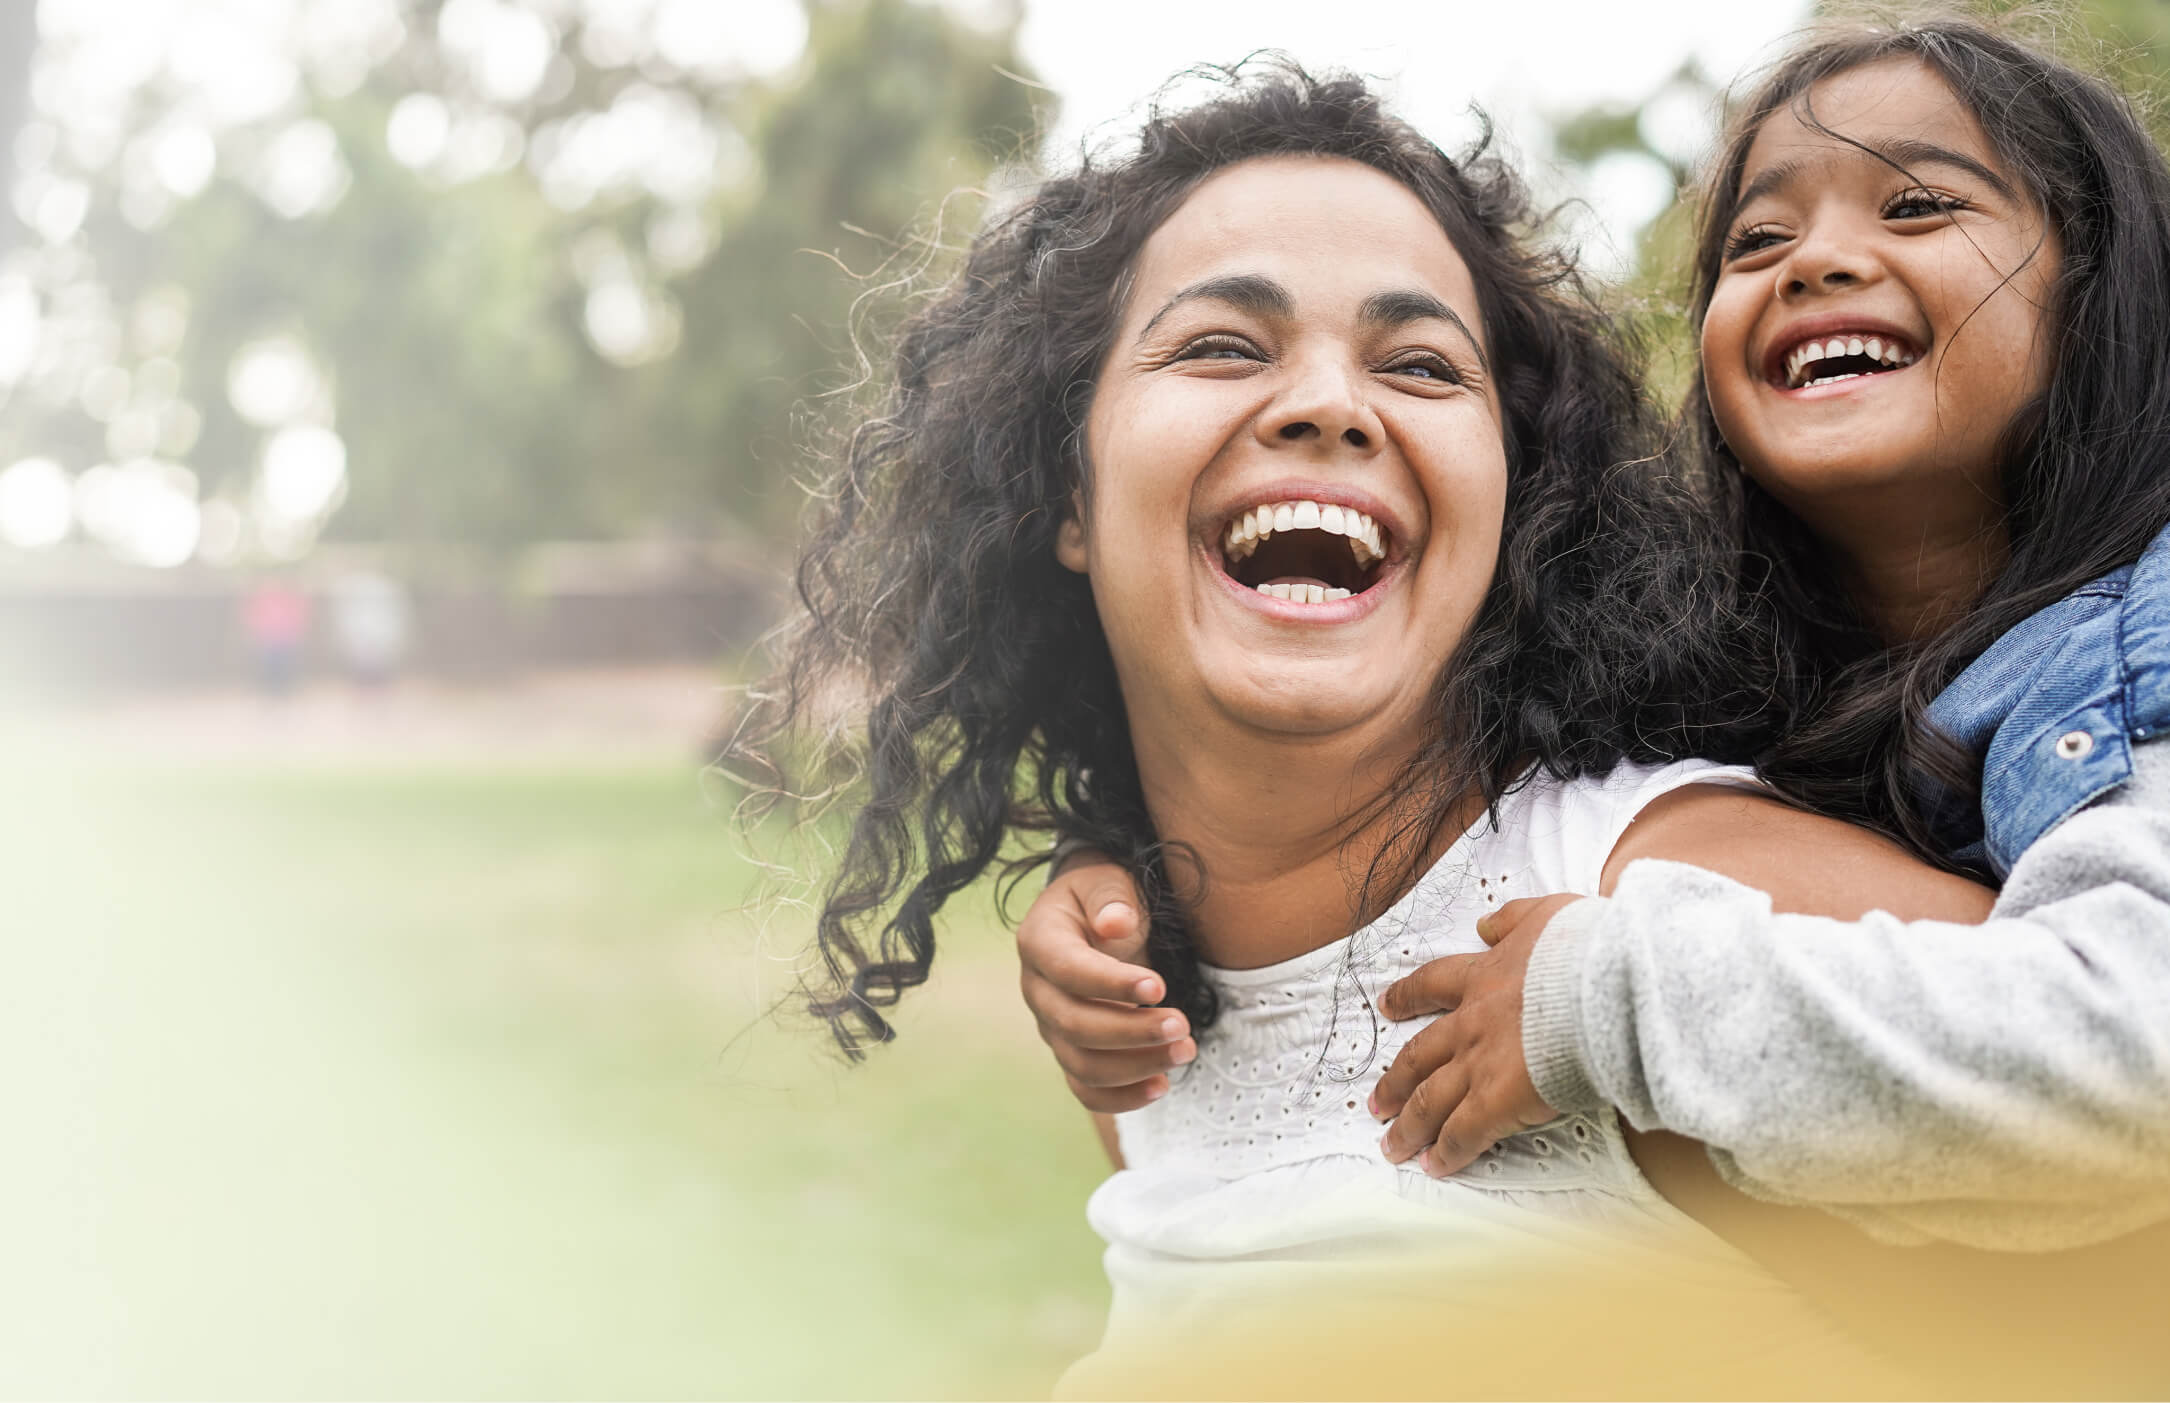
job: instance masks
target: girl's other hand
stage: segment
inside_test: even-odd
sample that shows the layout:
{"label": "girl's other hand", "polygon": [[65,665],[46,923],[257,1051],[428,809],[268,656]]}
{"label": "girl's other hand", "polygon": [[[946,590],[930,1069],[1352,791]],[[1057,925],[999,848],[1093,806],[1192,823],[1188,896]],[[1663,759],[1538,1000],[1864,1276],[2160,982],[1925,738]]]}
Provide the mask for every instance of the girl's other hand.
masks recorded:
{"label": "girl's other hand", "polygon": [[1178,1011],[1152,1007],[1165,997],[1165,982],[1145,964],[1146,926],[1130,875],[1120,866],[1089,851],[1067,862],[1036,900],[1017,929],[1021,991],[1077,1100],[1094,1112],[1113,1113],[1137,1109],[1167,1092],[1167,1070],[1192,1060],[1197,1052],[1185,1017]]}
{"label": "girl's other hand", "polygon": [[1556,1119],[1556,1113],[1537,1093],[1529,1075],[1522,1042],[1523,984],[1532,948],[1555,913],[1579,897],[1560,895],[1511,901],[1478,922],[1477,931],[1492,949],[1434,960],[1388,988],[1378,1002],[1382,1015],[1397,1021],[1436,1012],[1440,1015],[1405,1046],[1372,1093],[1370,1108],[1375,1117],[1394,1120],[1380,1142],[1382,1151],[1395,1164],[1423,1151],[1422,1168],[1436,1177],[1460,1171],[1501,1138]]}

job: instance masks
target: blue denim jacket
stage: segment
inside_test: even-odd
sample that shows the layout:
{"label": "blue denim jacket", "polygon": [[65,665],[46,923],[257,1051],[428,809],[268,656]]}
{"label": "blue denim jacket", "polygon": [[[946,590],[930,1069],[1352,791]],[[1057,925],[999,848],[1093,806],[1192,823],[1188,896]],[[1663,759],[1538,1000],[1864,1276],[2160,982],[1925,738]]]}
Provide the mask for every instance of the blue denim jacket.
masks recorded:
{"label": "blue denim jacket", "polygon": [[2071,813],[2127,782],[2132,772],[2131,745],[2170,730],[2170,529],[2164,530],[2136,563],[2095,581],[2022,622],[1985,651],[1931,704],[1930,722],[1984,758],[1979,810],[1948,808],[1935,819],[1955,857],[2005,876],[2023,851]]}

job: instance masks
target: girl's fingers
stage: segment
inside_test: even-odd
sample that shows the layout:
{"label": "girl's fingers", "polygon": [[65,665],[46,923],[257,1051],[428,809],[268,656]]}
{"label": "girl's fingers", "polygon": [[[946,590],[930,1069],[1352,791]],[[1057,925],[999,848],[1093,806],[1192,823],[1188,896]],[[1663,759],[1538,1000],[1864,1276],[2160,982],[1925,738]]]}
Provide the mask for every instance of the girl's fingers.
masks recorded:
{"label": "girl's fingers", "polygon": [[1423,1168],[1434,1177],[1444,1177],[1465,1168],[1500,1138],[1503,1133],[1478,1097],[1465,1096],[1441,1126],[1434,1143],[1426,1150]]}
{"label": "girl's fingers", "polygon": [[1021,977],[1020,986],[1025,1000],[1050,1042],[1058,1038],[1086,1051],[1138,1049],[1168,1044],[1188,1035],[1190,1027],[1184,1015],[1176,1010],[1080,999],[1028,970]]}
{"label": "girl's fingers", "polygon": [[1057,899],[1052,889],[1040,896],[1019,926],[1016,943],[1023,970],[1077,999],[1095,999],[1134,1004],[1152,1004],[1166,996],[1163,981],[1150,970],[1096,947],[1081,908]]}
{"label": "girl's fingers", "polygon": [[1048,1044],[1074,1086],[1106,1090],[1129,1088],[1164,1074],[1195,1059],[1195,1044],[1188,1038],[1163,1046],[1140,1050],[1088,1052],[1051,1039]]}
{"label": "girl's fingers", "polygon": [[1479,954],[1445,956],[1432,961],[1390,986],[1377,1002],[1381,1014],[1390,1020],[1401,1021],[1424,1014],[1453,1009],[1460,1005],[1469,975],[1469,965]]}
{"label": "girl's fingers", "polygon": [[1476,931],[1488,945],[1496,946],[1527,922],[1534,920],[1542,927],[1557,910],[1582,898],[1571,894],[1557,894],[1548,896],[1518,898],[1505,903],[1476,922]]}
{"label": "girl's fingers", "polygon": [[1382,1137],[1381,1149],[1388,1161],[1397,1164],[1417,1154],[1435,1141],[1442,1126],[1467,1095],[1467,1074],[1459,1062],[1450,1061],[1415,1088],[1400,1114]]}
{"label": "girl's fingers", "polygon": [[1418,1085],[1451,1059],[1452,1016],[1443,1016],[1419,1031],[1401,1051],[1371,1092],[1369,1107],[1374,1117],[1384,1121],[1402,1113],[1404,1104]]}

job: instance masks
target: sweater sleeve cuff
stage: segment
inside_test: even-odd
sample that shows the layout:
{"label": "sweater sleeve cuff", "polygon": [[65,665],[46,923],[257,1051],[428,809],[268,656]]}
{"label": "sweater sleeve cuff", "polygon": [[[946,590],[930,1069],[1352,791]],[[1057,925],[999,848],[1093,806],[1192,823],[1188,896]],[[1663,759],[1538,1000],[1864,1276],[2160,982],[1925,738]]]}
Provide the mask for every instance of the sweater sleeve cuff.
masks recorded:
{"label": "sweater sleeve cuff", "polygon": [[1608,903],[1602,898],[1584,898],[1559,910],[1536,942],[1525,974],[1522,1029],[1524,1054],[1531,1080],[1539,1096],[1559,1114],[1595,1111],[1605,1102],[1593,1081],[1584,1044],[1581,1011],[1581,989],[1586,950]]}

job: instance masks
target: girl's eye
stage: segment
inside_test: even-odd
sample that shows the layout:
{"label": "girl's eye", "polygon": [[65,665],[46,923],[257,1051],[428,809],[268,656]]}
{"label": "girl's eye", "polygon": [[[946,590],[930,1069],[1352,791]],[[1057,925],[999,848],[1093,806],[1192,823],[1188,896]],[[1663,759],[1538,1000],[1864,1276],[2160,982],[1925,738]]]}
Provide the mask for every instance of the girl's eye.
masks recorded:
{"label": "girl's eye", "polygon": [[1241,338],[1227,335],[1213,335],[1200,338],[1183,347],[1174,358],[1178,361],[1191,360],[1233,359],[1260,360],[1264,356],[1253,344]]}
{"label": "girl's eye", "polygon": [[1393,362],[1384,367],[1383,373],[1454,384],[1462,384],[1462,378],[1450,363],[1436,354],[1422,353]]}
{"label": "girl's eye", "polygon": [[1903,192],[1892,199],[1884,208],[1883,217],[1887,219],[1906,220],[1948,215],[1965,207],[1965,202],[1955,197],[1924,189],[1915,189]]}
{"label": "girl's eye", "polygon": [[1727,239],[1723,253],[1724,260],[1731,261],[1746,257],[1783,241],[1786,237],[1783,232],[1770,225],[1756,225],[1736,232]]}

